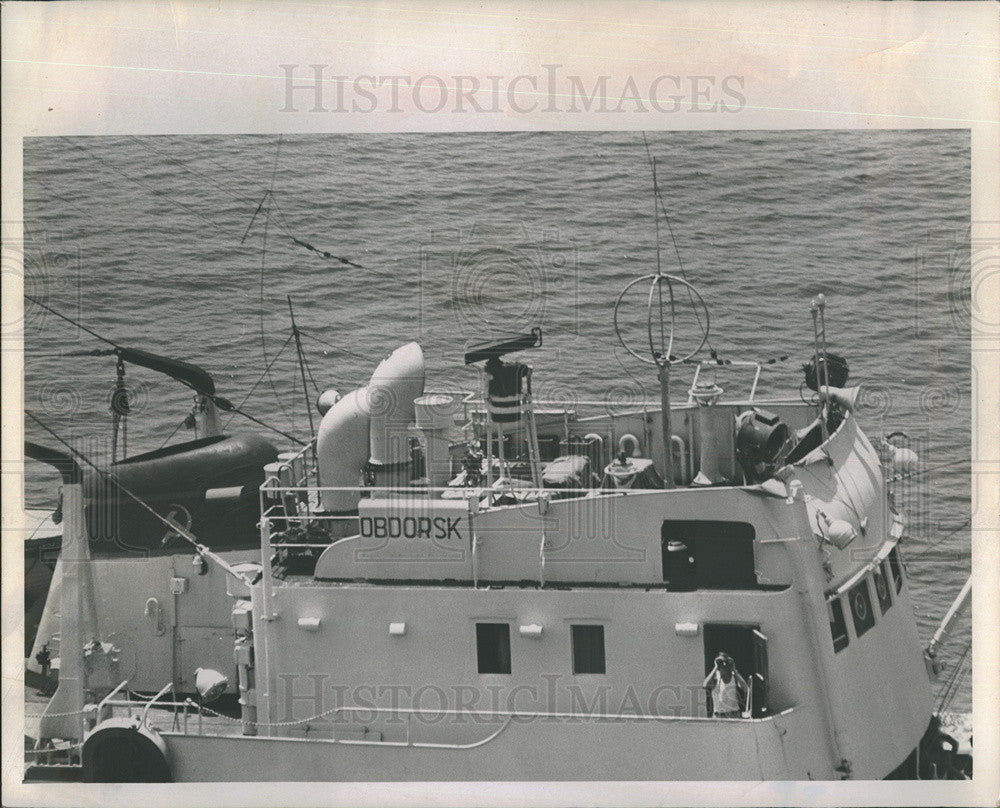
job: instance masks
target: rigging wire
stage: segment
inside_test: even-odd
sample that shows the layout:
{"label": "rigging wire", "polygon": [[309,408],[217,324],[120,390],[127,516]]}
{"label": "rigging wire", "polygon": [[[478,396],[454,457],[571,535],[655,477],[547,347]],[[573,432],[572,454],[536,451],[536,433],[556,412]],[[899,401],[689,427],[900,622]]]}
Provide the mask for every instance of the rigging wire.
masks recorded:
{"label": "rigging wire", "polygon": [[[249,420],[298,444],[305,446],[305,442],[294,436],[261,420],[237,407],[222,396],[206,396],[221,410],[238,414]],[[28,293],[24,293],[24,297],[54,315],[118,350],[123,350],[122,346],[106,338],[89,328],[49,306]],[[204,395],[189,383],[181,379],[176,379],[182,384],[200,394]]]}
{"label": "rigging wire", "polygon": [[304,330],[300,327],[300,334],[336,352],[344,354],[367,362],[371,362],[371,355],[364,355],[341,346],[336,345],[316,336],[310,332]]}
{"label": "rigging wire", "polygon": [[[372,354],[364,355],[342,346],[336,345],[305,330],[299,325],[299,331],[300,335],[330,350],[324,351],[324,355],[331,353],[346,355],[364,362],[366,366],[372,361]],[[318,394],[322,391],[313,379],[314,386]],[[312,377],[311,369],[310,371],[307,359],[307,369]],[[359,386],[366,384],[368,380],[361,382]],[[464,363],[456,367],[465,368]]]}
{"label": "rigging wire", "polygon": [[[646,144],[647,155],[650,160],[654,189],[654,197],[653,201],[656,245],[656,259],[657,275],[662,275],[661,262],[661,250],[659,224],[659,211],[657,207],[657,187],[656,164],[655,159],[649,153],[648,144]],[[645,132],[643,135],[645,144]]]}
{"label": "rigging wire", "polygon": [[645,406],[646,402],[650,400],[650,396],[645,386],[628,367],[617,350],[612,353],[621,367],[638,387],[642,394],[643,405]]}
{"label": "rigging wire", "polygon": [[289,226],[287,220],[283,211],[272,192],[271,196],[273,208],[278,215],[278,226],[283,230],[285,235],[295,244],[319,255],[328,260],[334,260],[344,265],[358,269],[365,269],[364,266],[341,256],[334,255],[328,251],[320,249],[294,235]]}
{"label": "rigging wire", "polygon": [[[650,163],[653,176],[654,188],[654,206],[657,240],[657,273],[660,274],[659,213],[656,208],[658,202],[668,229],[682,278],[689,283],[670,217],[666,210],[658,184],[656,173],[656,162],[651,152],[645,130],[642,132],[643,142],[648,159]],[[695,303],[690,286],[686,287],[690,302],[700,329],[705,330],[702,324],[699,310]],[[712,359],[719,361],[717,353],[706,332],[706,339]]]}
{"label": "rigging wire", "polygon": [[239,414],[251,421],[272,431],[288,439],[301,446],[307,445],[307,442],[302,440],[297,437],[270,425],[263,421],[235,407],[227,401],[228,407],[220,406],[218,397],[212,399],[220,408],[227,411],[230,410]]}
{"label": "rigging wire", "polygon": [[111,162],[98,155],[86,147],[74,141],[70,141],[71,145],[127,179],[149,190],[156,195],[161,197],[170,203],[207,223],[218,230],[218,224],[196,210],[176,200],[162,191],[118,167]]}
{"label": "rigging wire", "polygon": [[248,236],[255,221],[260,212],[270,195],[270,190],[264,192],[264,194],[249,222],[240,241],[242,245]]}
{"label": "rigging wire", "polygon": [[242,192],[238,191],[232,187],[225,186],[209,173],[196,171],[186,164],[166,152],[156,148],[151,142],[154,138],[141,139],[133,135],[128,137],[141,149],[152,151],[193,176],[197,179],[212,185],[224,193],[227,197],[241,204],[252,204],[253,199]]}
{"label": "rigging wire", "polygon": [[[144,181],[135,175],[124,170],[80,143],[69,141],[72,146],[132,182],[146,189],[187,213],[200,219],[217,230],[224,230],[222,226],[196,209],[176,199],[169,194]],[[274,175],[272,173],[272,190],[265,194],[265,199],[269,194],[283,220],[279,225],[285,237],[298,246],[308,250],[328,260],[335,260],[347,266],[365,270],[364,266],[344,257],[335,255],[325,250],[320,249],[297,237],[292,231],[273,198]],[[245,197],[238,197],[232,192],[205,174],[200,174],[190,169],[186,169],[193,175],[213,184],[235,201],[242,203],[251,202]],[[150,147],[152,151],[184,168],[182,163],[162,152]],[[279,135],[279,154],[281,140]],[[133,140],[139,140],[133,136]]]}
{"label": "rigging wire", "polygon": [[270,371],[272,363],[268,359],[264,321],[264,299],[267,247],[270,218],[270,208],[267,204],[268,199],[272,194],[279,162],[283,140],[283,136],[279,134],[272,169],[269,188],[267,189],[254,217],[260,212],[263,206],[264,218],[261,252],[259,295],[259,323],[262,358],[265,365],[265,375],[274,396],[284,416],[292,421],[294,428],[294,413],[290,416],[278,393]]}
{"label": "rigging wire", "polygon": [[935,712],[939,714],[949,706],[954,700],[961,688],[967,675],[966,663],[973,642],[969,640],[955,664],[944,687]]}
{"label": "rigging wire", "polygon": [[99,340],[115,348],[120,348],[121,346],[104,337],[81,323],[59,312],[28,293],[24,293],[24,297],[39,306],[72,325],[84,331]]}
{"label": "rigging wire", "polygon": [[[89,210],[66,196],[54,190],[45,182],[39,182],[38,178],[32,177],[29,182],[26,171],[23,185],[25,189],[36,186],[41,191],[44,198],[52,197],[56,199],[63,205],[74,208],[93,220],[98,220],[93,210]],[[25,230],[27,231],[29,224],[28,220],[25,223]],[[27,242],[29,233],[25,232],[25,239]],[[27,209],[27,194],[26,192],[25,206]]]}
{"label": "rigging wire", "polygon": [[166,446],[169,442],[177,433],[180,429],[189,423],[189,417],[184,417],[178,424],[167,437],[159,447],[161,449]]}
{"label": "rigging wire", "polygon": [[320,395],[321,391],[313,375],[307,358],[304,351],[301,356],[304,365],[307,373],[316,393]]}
{"label": "rigging wire", "polygon": [[902,475],[895,476],[888,481],[893,483],[922,475],[938,469],[952,467],[971,462],[966,458],[939,464]]}
{"label": "rigging wire", "polygon": [[160,514],[142,499],[133,493],[120,482],[115,475],[99,467],[85,455],[60,436],[50,427],[30,411],[26,410],[25,414],[53,438],[69,450],[71,454],[91,467],[105,480],[113,484],[121,491],[154,517],[168,527],[175,533],[193,545],[198,553],[210,557],[227,571],[250,585],[255,582],[236,570],[207,546],[198,541],[196,537],[184,527],[171,519]]}
{"label": "rigging wire", "polygon": [[[240,408],[246,403],[266,376],[270,365],[261,374],[239,404]],[[280,357],[291,341],[294,336],[290,335],[282,346],[271,360],[271,365]],[[222,427],[226,428],[232,420],[233,416],[230,416]]]}
{"label": "rigging wire", "polygon": [[314,389],[317,394],[322,393],[315,379],[311,370],[311,367],[305,354],[303,352],[303,361],[304,363],[311,382],[313,385]]}
{"label": "rigging wire", "polygon": [[261,253],[261,258],[259,292],[259,329],[262,358],[265,365],[265,374],[272,392],[284,416],[293,420],[278,393],[271,372],[271,363],[268,357],[266,342],[266,336],[264,324],[264,315],[265,311],[264,300],[266,268],[267,243],[269,215],[265,208],[265,220]]}
{"label": "rigging wire", "polygon": [[935,549],[950,538],[971,524],[971,516],[960,525],[942,537],[922,548],[919,552],[908,554],[908,562],[911,563],[931,550]]}
{"label": "rigging wire", "polygon": [[291,321],[292,335],[294,337],[296,345],[296,352],[303,389],[304,404],[309,426],[309,432],[310,436],[315,434],[311,403],[308,391],[306,375],[306,365],[304,360],[301,342],[301,337],[296,324],[292,302],[291,295],[287,295],[287,299]]}

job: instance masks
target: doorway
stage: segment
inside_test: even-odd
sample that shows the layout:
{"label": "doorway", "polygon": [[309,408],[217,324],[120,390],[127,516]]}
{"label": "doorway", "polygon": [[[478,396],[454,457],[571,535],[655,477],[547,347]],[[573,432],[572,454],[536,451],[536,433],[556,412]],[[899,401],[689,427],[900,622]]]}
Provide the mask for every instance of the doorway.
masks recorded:
{"label": "doorway", "polygon": [[[760,718],[769,714],[768,703],[768,674],[767,637],[761,632],[759,624],[715,623],[705,623],[703,627],[705,676],[713,669],[716,656],[721,650],[727,653],[734,659],[736,669],[750,686],[750,705],[752,718]],[[707,694],[708,715],[712,714],[711,694]]]}
{"label": "doorway", "polygon": [[758,587],[754,556],[755,531],[752,524],[743,522],[708,520],[664,520],[661,525],[661,537],[663,577],[669,588],[679,591],[698,589],[754,589]]}

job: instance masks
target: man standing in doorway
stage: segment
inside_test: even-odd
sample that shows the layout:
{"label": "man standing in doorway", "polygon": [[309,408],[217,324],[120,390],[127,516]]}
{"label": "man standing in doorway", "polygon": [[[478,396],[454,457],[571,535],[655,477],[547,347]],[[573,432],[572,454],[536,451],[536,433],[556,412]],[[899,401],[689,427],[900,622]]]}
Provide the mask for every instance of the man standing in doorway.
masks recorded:
{"label": "man standing in doorway", "polygon": [[746,682],[736,669],[732,657],[724,651],[720,651],[715,659],[714,667],[704,681],[703,686],[712,698],[713,717],[722,718],[740,718],[749,688]]}

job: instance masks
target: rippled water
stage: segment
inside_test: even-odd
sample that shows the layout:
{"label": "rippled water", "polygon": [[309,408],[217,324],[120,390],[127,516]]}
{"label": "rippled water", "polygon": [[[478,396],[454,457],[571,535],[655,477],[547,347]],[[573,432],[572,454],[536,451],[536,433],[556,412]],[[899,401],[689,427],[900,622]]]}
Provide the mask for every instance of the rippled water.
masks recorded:
{"label": "rippled water", "polygon": [[[396,135],[197,137],[34,139],[24,144],[26,290],[113,341],[195,361],[213,373],[220,393],[239,403],[258,418],[304,437],[309,428],[293,345],[285,348],[261,382],[261,373],[290,336],[287,295],[291,295],[317,386],[345,390],[364,382],[379,359],[402,342],[417,338],[426,350],[430,386],[475,386],[477,377],[461,365],[465,342],[496,331],[543,325],[546,348],[531,355],[540,396],[634,401],[654,392],[655,376],[616,345],[611,313],[615,298],[631,279],[655,270],[657,255],[650,165],[640,132]],[[728,359],[791,358],[766,369],[763,392],[795,396],[812,343],[811,296],[826,294],[830,349],[849,358],[853,383],[865,382],[861,420],[870,436],[906,431],[929,473],[900,484],[899,498],[911,514],[908,561],[922,634],[928,637],[969,572],[970,454],[969,242],[970,192],[969,136],[963,131],[831,132],[648,132],[670,229],[660,220],[660,260],[665,271],[679,273],[671,231],[687,277],[702,293],[711,312],[711,347]],[[90,437],[95,453],[110,442],[108,400],[115,373],[112,359],[75,356],[102,343],[36,306],[27,304],[25,405],[61,433]],[[130,454],[191,436],[180,424],[191,402],[184,387],[137,367],[128,371],[136,399],[127,437]],[[43,469],[30,467],[26,486],[29,504],[51,503],[55,482]],[[679,314],[680,349],[694,349],[695,319]],[[624,324],[640,337],[638,295],[627,297]],[[957,628],[948,659],[955,659],[970,637],[968,619]],[[293,238],[364,267],[355,268],[294,243]],[[750,380],[735,373],[719,381],[735,390]],[[52,440],[28,423],[28,434],[44,444]],[[954,707],[970,708],[968,684]]]}

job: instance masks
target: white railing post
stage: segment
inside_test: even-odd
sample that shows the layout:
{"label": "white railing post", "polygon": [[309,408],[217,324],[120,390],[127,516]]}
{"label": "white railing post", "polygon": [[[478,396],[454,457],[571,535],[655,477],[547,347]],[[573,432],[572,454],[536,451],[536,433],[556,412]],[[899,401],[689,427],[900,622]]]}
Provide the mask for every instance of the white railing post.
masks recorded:
{"label": "white railing post", "polygon": [[540,587],[544,589],[545,583],[545,549],[546,537],[544,528],[543,527],[539,551],[540,566],[539,573],[539,579]]}
{"label": "white railing post", "polygon": [[140,724],[145,725],[147,715],[153,704],[163,695],[169,690],[173,690],[173,683],[172,681],[166,685],[155,695],[146,704],[140,716]]}
{"label": "white railing post", "polygon": [[260,524],[261,540],[262,589],[264,612],[263,616],[265,620],[272,620],[276,615],[273,608],[273,593],[272,560],[273,551],[270,539],[270,525],[271,521],[269,517],[262,516]]}
{"label": "white railing post", "polygon": [[756,367],[754,379],[750,392],[748,400],[753,402],[756,391],[761,373],[762,367],[759,363],[755,363]]}
{"label": "white railing post", "polygon": [[541,521],[541,538],[539,548],[539,581],[542,588],[545,586],[545,552],[547,537],[545,526],[545,516],[548,512],[550,501],[550,493],[540,489],[536,491],[539,514]]}

